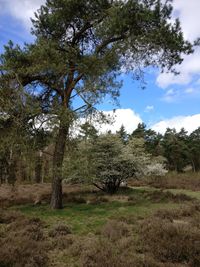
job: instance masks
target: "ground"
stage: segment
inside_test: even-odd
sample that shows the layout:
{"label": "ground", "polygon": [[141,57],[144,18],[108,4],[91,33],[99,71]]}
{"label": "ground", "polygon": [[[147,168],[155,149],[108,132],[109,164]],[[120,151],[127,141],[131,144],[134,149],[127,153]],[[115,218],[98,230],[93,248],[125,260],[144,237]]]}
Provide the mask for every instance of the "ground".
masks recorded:
{"label": "ground", "polygon": [[19,185],[14,188],[7,186],[0,186],[0,198],[2,209],[0,217],[0,248],[0,267],[7,267],[11,266],[18,267],[38,267],[42,266],[69,267],[103,267],[127,267],[132,266],[140,267],[144,266],[151,267],[180,267],[187,266],[196,267],[200,266],[200,191],[196,190],[178,188],[174,189],[155,188],[149,185],[137,186],[131,185],[127,188],[123,188],[115,195],[109,196],[98,191],[90,186],[70,185],[64,185],[64,208],[60,210],[51,210],[49,206],[50,188],[49,184],[41,185]]}

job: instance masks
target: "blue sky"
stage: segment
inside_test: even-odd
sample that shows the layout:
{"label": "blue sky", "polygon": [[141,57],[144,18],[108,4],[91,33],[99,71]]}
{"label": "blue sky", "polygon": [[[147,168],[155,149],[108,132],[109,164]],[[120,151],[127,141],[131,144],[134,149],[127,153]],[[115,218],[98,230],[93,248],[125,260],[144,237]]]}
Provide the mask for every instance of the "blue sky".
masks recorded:
{"label": "blue sky", "polygon": [[[110,126],[113,131],[118,129],[122,122],[130,133],[135,128],[138,122],[144,121],[148,126],[153,128],[157,131],[163,132],[166,127],[174,127],[178,130],[183,126],[190,132],[200,126],[200,48],[197,48],[194,54],[185,57],[184,63],[176,68],[181,74],[175,77],[171,74],[162,74],[157,70],[149,69],[145,75],[146,89],[142,90],[139,83],[132,80],[131,75],[122,75],[123,85],[121,90],[120,103],[120,107],[117,107],[116,122],[114,125]],[[10,39],[15,43],[22,44],[25,42],[30,42],[33,38],[30,34],[31,23],[29,18],[40,5],[46,1],[43,0],[0,0],[0,52],[3,52],[3,45],[7,43]],[[174,0],[174,17],[178,16],[181,22],[185,38],[191,41],[193,41],[200,36],[200,22],[199,18],[200,6],[200,0]],[[112,109],[116,107],[112,105],[108,99],[99,107],[110,114]]]}

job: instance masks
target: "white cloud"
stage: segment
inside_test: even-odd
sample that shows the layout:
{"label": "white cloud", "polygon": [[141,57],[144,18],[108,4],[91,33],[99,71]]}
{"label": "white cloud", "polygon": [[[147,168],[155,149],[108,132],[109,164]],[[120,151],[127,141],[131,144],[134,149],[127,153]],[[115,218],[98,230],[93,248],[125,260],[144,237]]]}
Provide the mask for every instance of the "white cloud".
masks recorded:
{"label": "white cloud", "polygon": [[[184,37],[192,42],[200,36],[200,19],[199,21],[200,1],[198,0],[192,0],[188,1],[180,0],[173,0],[174,13],[174,17],[178,17],[180,19],[181,25],[184,35]],[[186,85],[192,82],[195,75],[198,75],[200,72],[200,48],[197,48],[194,53],[188,56],[184,56],[184,62],[176,68],[180,73],[180,75],[176,76],[170,73],[165,73],[159,74],[156,81],[159,87],[163,88],[167,88],[169,86],[173,84]]]}
{"label": "white cloud", "polygon": [[191,82],[191,76],[187,73],[183,73],[183,72],[178,75],[174,75],[173,73],[162,73],[158,75],[156,82],[158,86],[164,89],[173,84],[176,84],[185,85]]}
{"label": "white cloud", "polygon": [[142,122],[142,120],[139,115],[140,114],[135,113],[132,109],[116,109],[115,112],[111,111],[105,111],[104,114],[107,115],[114,116],[114,123],[111,125],[105,124],[101,125],[101,132],[105,132],[109,130],[111,130],[112,133],[114,133],[119,130],[122,124],[123,124],[127,132],[128,133],[132,133],[137,127],[139,125],[137,124]]}
{"label": "white cloud", "polygon": [[180,91],[173,89],[169,89],[162,98],[163,101],[168,103],[175,102],[179,99],[180,95]]}
{"label": "white cloud", "polygon": [[195,114],[197,115],[187,116],[179,116],[164,120],[161,121],[151,126],[152,129],[163,134],[166,130],[166,128],[174,128],[178,131],[180,131],[181,128],[184,128],[190,133],[200,127],[200,114]]}
{"label": "white cloud", "polygon": [[200,1],[198,0],[189,0],[191,1],[183,0],[174,0],[173,3],[174,11],[175,15],[177,12],[181,23],[185,38],[186,38],[192,41],[200,36],[199,17],[200,5]]}
{"label": "white cloud", "polygon": [[[102,111],[104,112],[102,113],[108,117],[112,118],[112,124],[100,123],[96,122],[96,120],[92,121],[91,122],[100,133],[105,133],[108,131],[112,131],[110,132],[114,133],[119,130],[122,125],[125,127],[126,131],[130,134],[137,128],[138,124],[142,122],[142,120],[139,115],[140,114],[135,113],[132,109],[117,109],[114,111]],[[80,130],[80,124],[82,124],[86,121],[85,119],[81,119],[80,121],[76,123],[72,129],[72,133],[74,133],[78,134]]]}
{"label": "white cloud", "polygon": [[30,18],[34,16],[34,12],[43,4],[45,3],[45,0],[0,0],[0,13],[8,14],[20,21],[28,30],[31,26],[31,23]]}
{"label": "white cloud", "polygon": [[192,86],[190,87],[179,89],[175,88],[177,89],[172,88],[168,89],[167,90],[164,95],[161,99],[163,101],[169,103],[175,102],[179,102],[186,99],[191,98],[195,99],[200,97],[200,90],[198,86],[194,86],[193,88]]}
{"label": "white cloud", "polygon": [[159,74],[156,81],[159,87],[163,88],[163,89],[173,84],[184,85],[186,85],[193,81],[193,79],[194,75],[198,75],[200,72],[200,48],[197,48],[193,54],[184,57],[184,60],[182,64],[176,67],[176,70],[181,73],[179,75],[175,75],[171,73],[163,73]]}
{"label": "white cloud", "polygon": [[150,105],[146,106],[146,107],[144,111],[145,112],[147,113],[153,111],[154,110],[154,106],[153,105]]}

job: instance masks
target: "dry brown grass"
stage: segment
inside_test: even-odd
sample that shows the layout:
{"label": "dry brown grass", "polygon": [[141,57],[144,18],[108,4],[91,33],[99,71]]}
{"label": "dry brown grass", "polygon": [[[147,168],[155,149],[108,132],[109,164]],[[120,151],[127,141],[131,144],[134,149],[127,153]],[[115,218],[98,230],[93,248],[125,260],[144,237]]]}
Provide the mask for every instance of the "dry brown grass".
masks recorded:
{"label": "dry brown grass", "polygon": [[62,238],[62,237],[67,235],[70,234],[71,234],[71,232],[70,228],[66,225],[62,224],[57,224],[59,225],[55,225],[49,232],[49,236],[52,237],[58,237]]}
{"label": "dry brown grass", "polygon": [[182,219],[184,218],[188,220],[192,220],[197,217],[200,219],[200,206],[199,202],[194,202],[194,203],[186,205],[183,206],[183,205],[178,208],[174,209],[167,210],[163,209],[159,210],[154,213],[154,216],[162,220],[168,220],[172,221],[175,219]]}
{"label": "dry brown grass", "polygon": [[[45,184],[35,184],[15,185],[14,187],[9,185],[1,185],[0,188],[0,207],[7,207],[15,205],[24,204],[29,204],[27,203],[33,204],[48,203],[50,202],[51,190],[51,184],[43,183]],[[69,203],[86,203],[87,200],[86,200],[84,196],[86,196],[92,192],[93,192],[93,188],[88,186],[74,185],[64,185],[63,188],[63,198],[64,202]]]}
{"label": "dry brown grass", "polygon": [[43,229],[44,231],[44,225],[38,218],[26,219],[23,215],[3,210],[1,213],[0,244],[0,266],[5,267],[43,267],[47,266],[48,258],[46,251],[48,247],[48,244],[45,239]]}
{"label": "dry brown grass", "polygon": [[106,238],[113,242],[118,241],[122,238],[130,236],[131,231],[131,227],[127,223],[114,220],[109,220],[103,227],[101,231],[101,235]]}
{"label": "dry brown grass", "polygon": [[[100,236],[91,235],[87,237],[81,238],[79,240],[75,240],[69,251],[73,257],[78,258],[78,261],[76,262],[77,266],[82,267],[120,267],[183,267],[184,265],[175,264],[171,262],[162,262],[155,258],[149,253],[147,253],[143,250],[139,251],[138,242],[134,235],[133,236],[130,230],[130,226],[124,223],[113,221],[109,221],[107,225],[103,228]],[[120,228],[125,229],[125,233],[119,231]]]}
{"label": "dry brown grass", "polygon": [[153,216],[149,218],[144,220],[141,226],[140,233],[140,243],[142,251],[151,255],[153,258],[163,262],[182,264],[186,264],[186,266],[196,267],[200,265],[200,210],[199,205],[192,204],[186,207],[170,211],[166,210],[157,211]]}
{"label": "dry brown grass", "polygon": [[[74,238],[68,226],[63,224],[56,224],[50,230],[48,227],[43,221],[36,217],[29,218],[25,216],[20,213],[5,209],[0,211],[0,267],[48,267],[52,266],[53,258],[52,260],[51,255],[62,253],[72,245]],[[66,265],[58,265],[61,266],[68,266]]]}
{"label": "dry brown grass", "polygon": [[[113,226],[112,233],[114,232],[118,233],[119,226],[116,221],[113,225],[113,221],[109,223],[109,226],[106,226],[106,231],[102,228],[102,234],[94,235],[89,235],[86,237],[82,237],[75,240],[69,252],[73,257],[77,258],[77,266],[84,267],[103,267],[101,266],[110,267],[120,267],[143,266],[141,265],[135,265],[137,257],[135,253],[134,244],[134,240],[130,235],[129,237],[125,236],[121,236],[119,235],[116,239],[116,234],[111,234],[107,233],[107,228]],[[114,228],[117,227],[117,229]]]}
{"label": "dry brown grass", "polygon": [[193,198],[187,195],[181,193],[177,194],[173,194],[172,192],[168,191],[165,192],[161,190],[156,190],[154,191],[144,192],[144,196],[149,200],[152,202],[157,203],[165,201],[166,202],[170,201],[171,202],[177,203],[181,203],[185,201],[190,201],[194,200]]}
{"label": "dry brown grass", "polygon": [[145,179],[146,183],[147,184],[157,188],[169,189],[173,188],[174,189],[183,189],[195,191],[200,191],[200,172],[198,173],[180,173],[182,174],[170,172],[164,177],[153,177],[146,179],[148,178]]}
{"label": "dry brown grass", "polygon": [[34,203],[37,202],[44,200],[44,201],[50,196],[51,188],[50,184],[31,184],[29,185],[15,185],[14,187],[9,185],[1,185],[0,188],[0,200],[1,206],[10,206],[20,204]]}
{"label": "dry brown grass", "polygon": [[[33,184],[15,185],[14,187],[9,185],[0,185],[0,208],[26,204],[32,204],[37,205],[50,203],[51,191],[51,184],[43,183],[45,184]],[[96,189],[92,186],[88,185],[81,185],[75,184],[77,185],[63,185],[63,203],[90,204],[99,205],[97,204],[104,203],[110,201],[115,201],[126,202],[129,197],[124,194],[118,194],[111,196],[104,193]]]}
{"label": "dry brown grass", "polygon": [[143,244],[145,249],[154,256],[154,258],[164,262],[181,263],[186,263],[190,266],[200,266],[200,233],[198,227],[188,227],[188,225],[183,223],[167,222],[160,221],[156,219],[147,223],[142,229],[143,233],[143,238],[145,238],[145,242]]}
{"label": "dry brown grass", "polygon": [[[139,190],[138,194],[129,190],[125,199],[122,194],[116,195],[114,199],[123,202],[127,202],[133,192],[133,198],[129,202],[137,201],[138,198],[146,203],[152,203],[169,202],[170,210],[160,210],[147,218],[146,215],[136,216],[133,214],[123,214],[118,217],[116,215],[109,219],[106,224],[97,231],[96,234],[76,235],[70,230],[74,227],[68,227],[69,219],[63,217],[63,221],[56,221],[54,226],[46,224],[36,217],[32,218],[26,217],[20,213],[10,210],[0,210],[0,267],[67,267],[142,267],[200,267],[200,203],[192,201],[190,203],[191,198],[181,194],[173,195],[172,193],[160,190],[151,191]],[[48,183],[43,185],[22,185],[12,189],[5,186],[0,188],[0,199],[8,199],[13,194],[10,204],[15,203],[20,203],[22,194],[22,201],[29,201],[34,204],[37,196],[40,203],[49,201],[51,187]],[[82,187],[77,185],[72,187],[64,186],[64,201],[74,203],[87,203],[96,205],[105,201],[109,201],[111,199],[101,193],[92,192],[92,188]],[[179,203],[185,201],[180,208],[172,209],[171,203]],[[35,211],[41,207],[32,207]],[[82,206],[87,207],[94,207],[88,205]]]}
{"label": "dry brown grass", "polygon": [[144,177],[140,179],[137,180],[133,179],[129,179],[128,184],[129,186],[134,187],[147,186],[151,186],[156,188],[169,189],[183,189],[195,191],[200,191],[200,172],[195,173],[193,172],[178,173],[176,172],[169,172],[166,176],[162,177]]}
{"label": "dry brown grass", "polygon": [[[0,185],[0,207],[7,207],[16,205],[27,204],[44,204],[50,202],[51,190],[51,184],[43,184],[37,184],[15,185],[14,187],[9,185]],[[137,196],[131,195],[133,196],[126,195],[126,191],[122,194],[118,194],[111,196],[105,196],[101,191],[95,190],[92,186],[78,185],[63,185],[63,203],[75,203],[79,204],[84,203],[93,204],[97,205],[103,202],[112,201],[128,202],[127,201],[137,202]],[[148,184],[157,188],[167,189],[168,188],[179,188],[195,190],[200,190],[200,176],[197,174],[193,174],[189,176],[185,174],[170,174],[167,176],[162,178],[150,179],[146,180],[146,184]],[[177,202],[191,200],[189,196],[178,194],[175,195],[169,192],[156,192],[151,193],[146,192],[146,197],[150,200],[154,202],[165,201],[170,201]],[[144,185],[144,180],[142,180],[140,185]],[[137,181],[137,185],[139,185],[139,181]]]}
{"label": "dry brown grass", "polygon": [[56,224],[49,229],[44,222],[37,218],[28,218],[17,212],[2,210],[0,213],[0,267],[7,267],[73,267],[137,267],[196,267],[200,266],[200,207],[199,203],[188,204],[173,210],[161,210],[147,218],[137,218],[131,215],[122,216],[114,220],[109,220],[96,234],[80,235],[73,234],[68,226],[63,223]]}

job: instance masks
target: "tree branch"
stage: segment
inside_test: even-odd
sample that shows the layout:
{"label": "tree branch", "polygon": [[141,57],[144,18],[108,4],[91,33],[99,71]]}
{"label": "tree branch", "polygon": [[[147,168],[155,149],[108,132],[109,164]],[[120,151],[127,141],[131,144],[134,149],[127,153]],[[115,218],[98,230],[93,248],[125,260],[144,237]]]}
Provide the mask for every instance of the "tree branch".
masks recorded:
{"label": "tree branch", "polygon": [[75,34],[72,40],[72,45],[73,47],[76,43],[77,42],[78,42],[83,33],[93,26],[91,23],[87,22],[86,23],[83,27],[79,32]]}
{"label": "tree branch", "polygon": [[[92,22],[94,23],[87,21],[80,31],[75,34],[72,40],[72,46],[73,46],[78,42],[79,42],[80,39],[83,34],[84,33],[88,30],[93,27],[96,22],[97,24],[103,21],[103,19],[107,16],[104,14],[101,18],[96,21]],[[72,26],[71,24],[70,26]]]}
{"label": "tree branch", "polygon": [[107,45],[118,41],[121,40],[123,40],[126,36],[127,35],[123,34],[117,37],[112,37],[103,41],[96,49],[95,53],[97,54],[103,50]]}
{"label": "tree branch", "polygon": [[92,107],[92,104],[87,101],[76,88],[77,93],[84,102],[85,102],[88,107]]}
{"label": "tree branch", "polygon": [[72,111],[75,112],[76,112],[81,109],[85,107],[87,107],[87,105],[84,105]]}
{"label": "tree branch", "polygon": [[94,183],[93,184],[93,185],[102,191],[106,192],[105,191],[105,189],[101,188],[98,184]]}

